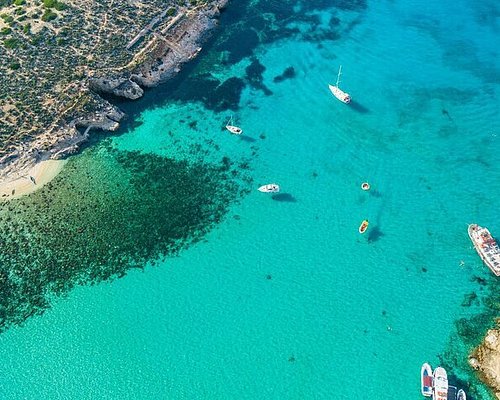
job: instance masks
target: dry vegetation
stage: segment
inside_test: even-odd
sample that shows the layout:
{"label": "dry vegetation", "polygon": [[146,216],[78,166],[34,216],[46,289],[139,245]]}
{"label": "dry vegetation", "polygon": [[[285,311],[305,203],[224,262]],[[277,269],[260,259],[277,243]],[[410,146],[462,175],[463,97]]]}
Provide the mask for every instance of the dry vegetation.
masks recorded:
{"label": "dry vegetation", "polygon": [[[94,76],[104,76],[131,71],[144,59],[144,48],[151,47],[151,42],[156,41],[155,32],[161,32],[177,14],[207,6],[216,1],[184,0],[111,0],[107,1],[89,0],[0,0],[0,165],[20,143],[40,136],[63,126],[80,115],[98,110],[102,105],[99,98],[88,89],[88,78]],[[138,35],[138,41],[132,41]]]}

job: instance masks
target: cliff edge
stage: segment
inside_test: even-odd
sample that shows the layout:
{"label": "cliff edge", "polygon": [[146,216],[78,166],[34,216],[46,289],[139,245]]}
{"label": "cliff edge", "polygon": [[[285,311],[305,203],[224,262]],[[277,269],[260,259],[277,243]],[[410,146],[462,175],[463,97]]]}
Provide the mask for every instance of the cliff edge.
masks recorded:
{"label": "cliff edge", "polygon": [[489,330],[480,346],[475,349],[469,358],[469,364],[476,370],[477,370],[482,381],[492,389],[497,399],[500,399],[500,318],[497,322],[497,328]]}
{"label": "cliff edge", "polygon": [[88,139],[91,129],[116,130],[124,114],[114,105],[103,99],[104,94],[135,100],[143,95],[143,88],[155,86],[179,72],[182,65],[197,55],[208,33],[216,26],[220,11],[229,0],[133,0],[125,2],[103,2],[93,0],[0,0],[0,119],[0,182],[7,182],[26,176],[27,171],[40,161],[62,158],[76,151],[81,143]]}

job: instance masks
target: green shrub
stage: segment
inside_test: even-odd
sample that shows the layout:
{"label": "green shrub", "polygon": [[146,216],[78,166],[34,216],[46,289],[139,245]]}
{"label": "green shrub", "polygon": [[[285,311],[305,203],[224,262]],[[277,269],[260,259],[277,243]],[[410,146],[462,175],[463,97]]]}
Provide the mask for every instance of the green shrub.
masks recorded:
{"label": "green shrub", "polygon": [[20,44],[18,39],[13,38],[9,38],[4,40],[4,45],[6,48],[13,49],[17,48],[19,45]]}
{"label": "green shrub", "polygon": [[0,30],[0,34],[5,35],[10,34],[12,30],[10,27],[5,27]]}
{"label": "green shrub", "polygon": [[12,23],[14,20],[15,19],[11,16],[6,14],[1,14],[0,17],[7,23]]}
{"label": "green shrub", "polygon": [[30,33],[30,29],[31,27],[29,23],[23,26],[23,31],[25,34],[29,34]]}
{"label": "green shrub", "polygon": [[43,5],[44,7],[49,9],[54,7],[57,2],[57,0],[43,0]]}
{"label": "green shrub", "polygon": [[21,67],[20,63],[16,62],[12,62],[11,64],[10,62],[9,68],[13,70],[17,70]]}
{"label": "green shrub", "polygon": [[25,4],[27,2],[24,0],[15,0],[14,3],[16,6],[20,6]]}
{"label": "green shrub", "polygon": [[41,20],[45,22],[47,22],[53,20],[57,18],[57,14],[53,12],[49,9],[47,9],[43,15],[42,14]]}
{"label": "green shrub", "polygon": [[56,10],[61,11],[65,9],[66,9],[66,5],[64,3],[56,1],[54,7]]}

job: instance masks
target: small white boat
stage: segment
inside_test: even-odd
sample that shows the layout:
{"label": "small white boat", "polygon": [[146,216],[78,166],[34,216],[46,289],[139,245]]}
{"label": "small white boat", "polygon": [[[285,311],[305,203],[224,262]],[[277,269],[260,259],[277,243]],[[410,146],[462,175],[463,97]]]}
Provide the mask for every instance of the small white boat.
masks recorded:
{"label": "small white boat", "polygon": [[340,79],[342,66],[341,67],[340,65],[338,74],[337,81],[335,85],[328,85],[330,90],[335,97],[344,103],[347,104],[351,102],[351,98],[349,94],[343,91],[339,88]]}
{"label": "small white boat", "polygon": [[225,127],[228,130],[233,134],[239,135],[242,134],[243,130],[239,127],[234,125],[232,125],[232,115]]}
{"label": "small white boat", "polygon": [[433,377],[433,395],[432,400],[447,400],[448,396],[448,380],[446,371],[443,367],[439,367],[434,370]]}
{"label": "small white boat", "polygon": [[433,379],[432,370],[431,366],[427,363],[424,363],[421,368],[421,391],[423,396],[430,397],[432,396]]}
{"label": "small white boat", "polygon": [[457,400],[466,400],[466,394],[464,390],[462,389],[460,389],[457,394]]}
{"label": "small white boat", "polygon": [[258,189],[260,192],[269,193],[276,193],[280,191],[280,186],[274,183],[272,183],[270,184],[264,185],[258,188]]}

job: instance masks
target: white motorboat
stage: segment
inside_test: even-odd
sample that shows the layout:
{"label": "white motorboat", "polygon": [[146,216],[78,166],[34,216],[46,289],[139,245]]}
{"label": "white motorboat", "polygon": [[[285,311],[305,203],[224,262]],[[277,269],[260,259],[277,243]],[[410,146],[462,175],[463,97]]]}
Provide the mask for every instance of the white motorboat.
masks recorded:
{"label": "white motorboat", "polygon": [[487,228],[474,224],[470,224],[468,227],[468,232],[469,236],[472,241],[477,252],[483,261],[496,276],[500,276],[500,247]]}
{"label": "white motorboat", "polygon": [[243,130],[239,127],[234,125],[232,125],[232,115],[225,127],[228,130],[233,134],[239,135],[242,134]]}
{"label": "white motorboat", "polygon": [[466,400],[466,394],[464,390],[462,389],[460,389],[457,394],[457,400]]}
{"label": "white motorboat", "polygon": [[431,367],[428,363],[424,363],[421,368],[421,391],[423,396],[430,397],[432,396],[433,380],[432,369]]}
{"label": "white motorboat", "polygon": [[261,192],[268,193],[276,193],[280,191],[280,186],[274,183],[270,183],[272,184],[267,184],[260,187],[257,189]]}
{"label": "white motorboat", "polygon": [[347,104],[351,102],[351,98],[349,94],[343,91],[339,88],[340,79],[342,67],[340,65],[338,74],[337,81],[335,85],[328,85],[330,90],[335,97],[344,103]]}
{"label": "white motorboat", "polygon": [[434,370],[433,377],[433,393],[432,400],[448,400],[448,380],[446,371],[443,367],[439,367]]}

